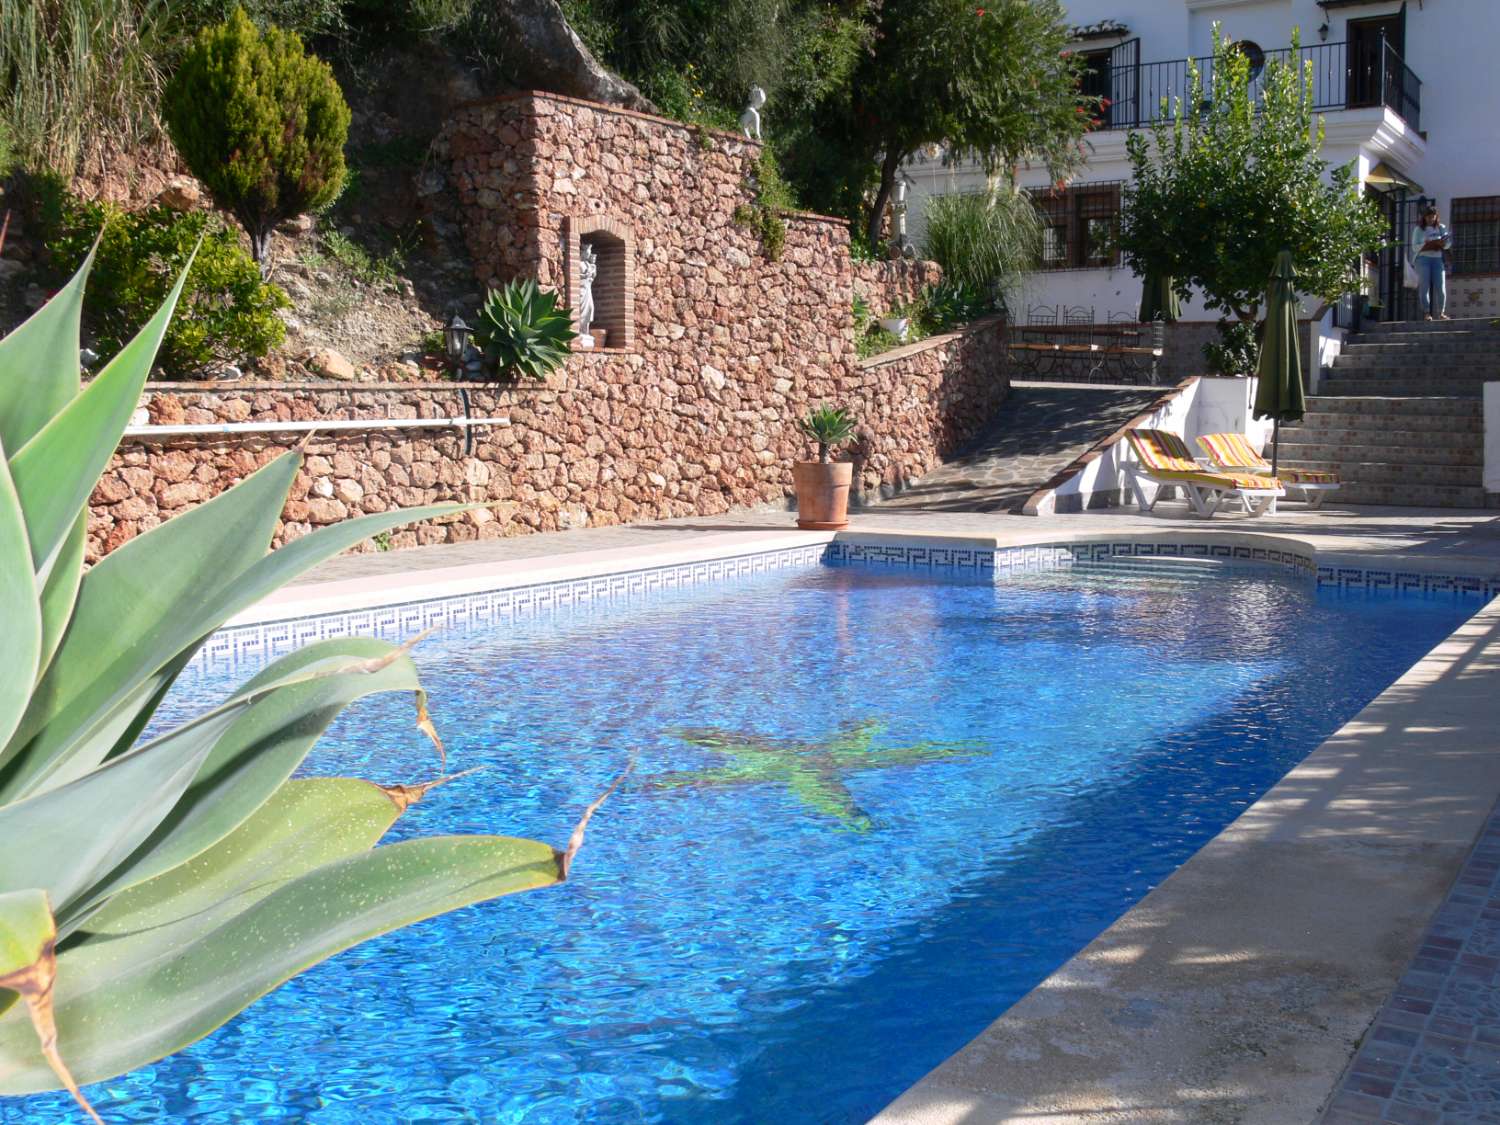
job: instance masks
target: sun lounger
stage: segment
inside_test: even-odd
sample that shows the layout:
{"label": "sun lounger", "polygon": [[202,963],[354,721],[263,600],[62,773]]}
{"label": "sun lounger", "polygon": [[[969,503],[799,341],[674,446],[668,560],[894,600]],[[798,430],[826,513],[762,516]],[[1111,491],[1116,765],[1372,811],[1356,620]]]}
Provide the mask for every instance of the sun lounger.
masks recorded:
{"label": "sun lounger", "polygon": [[[1214,515],[1225,500],[1239,500],[1250,515],[1257,516],[1274,509],[1274,501],[1285,493],[1278,479],[1251,473],[1214,471],[1197,464],[1181,437],[1166,430],[1133,429],[1126,432],[1137,459],[1128,465],[1132,487],[1141,511],[1150,512],[1167,487],[1182,488],[1196,514],[1205,517]],[[1148,500],[1143,482],[1149,482],[1157,486]]]}
{"label": "sun lounger", "polygon": [[[1232,472],[1245,472],[1267,477],[1272,476],[1272,466],[1251,444],[1245,435],[1231,432],[1199,436],[1197,441],[1208,457],[1214,468]],[[1328,471],[1297,469],[1278,466],[1275,476],[1288,491],[1298,490],[1310,508],[1318,508],[1328,492],[1338,490],[1342,483],[1337,473]]]}

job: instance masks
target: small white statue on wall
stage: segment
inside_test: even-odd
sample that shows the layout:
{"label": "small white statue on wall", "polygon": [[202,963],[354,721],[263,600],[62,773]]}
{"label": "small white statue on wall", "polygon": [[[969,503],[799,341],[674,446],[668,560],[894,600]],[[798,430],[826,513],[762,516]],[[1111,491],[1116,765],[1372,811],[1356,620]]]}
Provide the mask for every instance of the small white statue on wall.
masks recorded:
{"label": "small white statue on wall", "polygon": [[761,140],[761,125],[760,110],[766,102],[766,92],[757,85],[752,85],[749,93],[748,104],[738,120],[745,138],[757,141]]}
{"label": "small white statue on wall", "polygon": [[598,272],[597,254],[592,244],[585,241],[580,243],[578,282],[578,305],[576,315],[580,346],[593,347],[593,337],[588,333],[595,316],[595,305],[593,291],[593,284]]}

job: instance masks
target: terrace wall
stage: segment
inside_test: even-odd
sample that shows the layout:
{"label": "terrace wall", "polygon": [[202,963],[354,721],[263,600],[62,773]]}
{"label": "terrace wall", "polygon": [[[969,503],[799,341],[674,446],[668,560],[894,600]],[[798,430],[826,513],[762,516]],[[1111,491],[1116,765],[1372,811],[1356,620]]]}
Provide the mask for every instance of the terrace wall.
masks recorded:
{"label": "terrace wall", "polygon": [[[865,496],[896,490],[974,437],[1007,393],[998,321],[860,363],[855,353],[851,307],[856,275],[843,222],[813,215],[789,215],[783,252],[774,260],[735,212],[755,203],[750,182],[759,148],[741,138],[560,97],[526,94],[465,106],[453,117],[437,148],[450,164],[479,280],[490,285],[529,275],[576,298],[579,242],[594,240],[602,268],[595,295],[608,346],[574,353],[544,384],[152,384],[136,422],[159,424],[436,417],[470,414],[509,420],[471,433],[454,430],[329,431],[314,437],[276,537],[277,544],[353,515],[440,500],[482,501],[486,507],[449,520],[395,532],[388,545],[405,546],[655,518],[717,514],[736,507],[786,503],[792,462],[810,455],[795,420],[823,401],[848,406],[858,419],[856,491]],[[301,439],[298,433],[131,437],[118,452],[93,497],[88,557],[95,558],[155,524],[215,495]],[[872,263],[857,268],[872,293],[910,295],[933,279],[932,267],[918,263]]]}
{"label": "terrace wall", "polygon": [[[754,379],[669,378],[651,372],[643,355],[579,354],[546,384],[154,384],[135,421],[160,425],[464,416],[497,417],[507,422],[463,432],[455,429],[326,431],[312,438],[275,537],[277,546],[324,525],[361,514],[440,501],[474,501],[486,505],[459,516],[397,530],[384,545],[402,547],[660,518],[723,513],[731,508],[787,501],[792,462],[809,456],[808,444],[790,421],[815,400],[773,369]],[[861,422],[851,451],[859,494],[867,497],[895,491],[971,439],[1006,395],[1000,322],[991,320],[844,368],[828,394],[851,406]],[[210,498],[301,441],[303,434],[209,435],[127,438],[91,498],[88,551],[90,561],[170,517]]]}

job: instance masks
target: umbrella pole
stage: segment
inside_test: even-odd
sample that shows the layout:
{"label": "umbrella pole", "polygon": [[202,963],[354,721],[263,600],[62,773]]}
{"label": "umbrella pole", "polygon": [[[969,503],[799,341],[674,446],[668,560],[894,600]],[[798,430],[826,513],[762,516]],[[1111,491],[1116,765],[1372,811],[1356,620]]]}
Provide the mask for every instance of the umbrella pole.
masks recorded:
{"label": "umbrella pole", "polygon": [[1276,476],[1278,464],[1279,444],[1279,417],[1273,420],[1273,446],[1272,469],[1272,477]]}

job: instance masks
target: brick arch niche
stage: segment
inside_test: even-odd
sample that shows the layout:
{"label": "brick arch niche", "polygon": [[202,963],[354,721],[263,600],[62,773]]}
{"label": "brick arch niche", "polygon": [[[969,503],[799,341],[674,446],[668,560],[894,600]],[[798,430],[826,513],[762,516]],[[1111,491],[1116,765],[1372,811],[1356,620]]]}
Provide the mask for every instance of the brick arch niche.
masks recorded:
{"label": "brick arch niche", "polygon": [[593,285],[595,312],[592,328],[606,330],[604,345],[610,350],[633,349],[635,344],[634,287],[634,239],[628,225],[615,216],[589,215],[570,218],[567,223],[567,294],[570,307],[576,311],[580,295],[579,268],[581,249],[584,244],[592,245],[597,258],[598,272]]}

